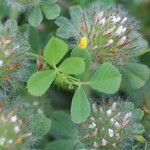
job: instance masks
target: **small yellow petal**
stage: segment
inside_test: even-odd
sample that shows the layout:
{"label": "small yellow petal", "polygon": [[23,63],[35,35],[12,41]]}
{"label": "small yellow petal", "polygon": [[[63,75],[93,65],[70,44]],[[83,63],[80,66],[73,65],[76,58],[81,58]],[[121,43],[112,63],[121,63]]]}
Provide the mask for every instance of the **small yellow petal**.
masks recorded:
{"label": "small yellow petal", "polygon": [[87,37],[85,36],[80,39],[79,48],[82,48],[83,49],[87,47],[88,41]]}

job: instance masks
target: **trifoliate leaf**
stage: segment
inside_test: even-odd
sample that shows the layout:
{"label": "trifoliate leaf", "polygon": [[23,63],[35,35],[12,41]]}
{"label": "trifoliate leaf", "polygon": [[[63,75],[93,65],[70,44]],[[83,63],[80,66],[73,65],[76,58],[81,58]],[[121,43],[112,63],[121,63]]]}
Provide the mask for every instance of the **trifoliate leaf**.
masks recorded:
{"label": "trifoliate leaf", "polygon": [[47,118],[44,114],[37,114],[33,116],[32,121],[32,128],[31,126],[32,130],[32,135],[36,137],[40,137],[43,136],[49,132],[51,127],[51,120]]}
{"label": "trifoliate leaf", "polygon": [[100,92],[103,92],[108,94],[112,94],[116,93],[119,89],[121,81],[121,75],[117,68],[110,63],[105,63],[103,64],[99,67],[91,78],[90,80],[91,84],[91,88]]}
{"label": "trifoliate leaf", "polygon": [[83,59],[76,57],[73,57],[65,59],[63,63],[59,66],[59,68],[63,73],[68,74],[78,75],[83,73],[85,69],[85,61],[84,63]]}
{"label": "trifoliate leaf", "polygon": [[44,50],[44,57],[45,61],[51,65],[56,65],[64,56],[67,52],[68,48],[68,46],[65,42],[58,38],[51,38],[46,46]]}
{"label": "trifoliate leaf", "polygon": [[40,96],[44,94],[50,86],[54,80],[55,79],[55,75],[53,71],[46,70],[48,71],[42,71],[34,73],[29,79],[27,85],[27,86],[29,93],[30,93],[34,96]]}
{"label": "trifoliate leaf", "polygon": [[40,8],[38,7],[34,7],[30,13],[29,12],[28,18],[27,18],[29,23],[33,26],[37,26],[38,25],[42,22],[43,16]]}
{"label": "trifoliate leaf", "polygon": [[59,16],[60,10],[60,8],[58,4],[54,4],[50,5],[46,3],[41,6],[43,12],[45,16],[48,20],[52,20]]}
{"label": "trifoliate leaf", "polygon": [[76,123],[80,123],[85,121],[88,117],[90,114],[90,104],[88,99],[82,87],[78,87],[75,92],[73,98],[71,108],[71,113],[72,121]]}
{"label": "trifoliate leaf", "polygon": [[150,73],[149,68],[146,66],[142,64],[134,63],[130,64],[129,63],[126,67],[126,70],[124,74],[125,74],[126,78],[127,78],[130,85],[133,89],[137,89],[143,87],[146,82],[147,81],[148,81]]}

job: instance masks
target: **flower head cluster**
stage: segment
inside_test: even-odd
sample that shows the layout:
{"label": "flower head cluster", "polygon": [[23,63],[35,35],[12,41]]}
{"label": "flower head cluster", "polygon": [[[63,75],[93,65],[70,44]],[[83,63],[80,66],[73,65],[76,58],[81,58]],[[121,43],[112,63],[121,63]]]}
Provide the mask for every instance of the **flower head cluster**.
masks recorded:
{"label": "flower head cluster", "polygon": [[106,104],[101,106],[94,104],[92,106],[92,111],[91,115],[87,121],[81,125],[81,141],[86,144],[93,148],[98,149],[102,149],[102,148],[107,150],[110,149],[116,149],[120,150],[125,142],[130,139],[132,139],[133,140],[135,135],[144,133],[144,129],[143,127],[139,122],[143,115],[143,112],[139,109],[135,109],[133,104],[129,102],[124,102],[119,101],[121,102],[114,102],[111,106]]}
{"label": "flower head cluster", "polygon": [[25,141],[27,139],[31,137],[32,135],[32,133],[25,133],[24,128],[25,120],[19,118],[19,116],[15,113],[17,112],[13,111],[9,113],[2,113],[0,116],[0,149],[9,149],[7,150],[12,149],[19,150],[22,146],[22,145]]}
{"label": "flower head cluster", "polygon": [[[92,57],[93,62],[97,64],[101,63],[105,61],[110,61],[115,64],[121,65],[134,58],[140,55],[144,52],[148,45],[147,43],[137,31],[137,26],[134,20],[128,17],[126,13],[118,8],[114,9],[115,6],[110,7],[102,6],[99,2],[84,10],[79,7],[74,7],[70,9],[71,22],[63,17],[59,17],[55,23],[60,27],[57,32],[58,36],[69,39],[73,37],[76,41],[76,44],[81,48],[87,48],[90,53]],[[84,47],[81,44],[86,36],[88,42]]]}
{"label": "flower head cluster", "polygon": [[[27,72],[27,68],[29,65],[30,58],[29,57],[25,57],[25,53],[30,49],[30,46],[28,42],[28,37],[27,33],[20,33],[17,26],[16,22],[11,21],[9,20],[4,24],[0,24],[0,67],[1,73],[0,78],[1,82],[4,86],[8,83],[12,83],[15,79],[15,84],[17,79],[17,81],[24,81],[28,73]],[[23,78],[24,80],[22,80]]]}

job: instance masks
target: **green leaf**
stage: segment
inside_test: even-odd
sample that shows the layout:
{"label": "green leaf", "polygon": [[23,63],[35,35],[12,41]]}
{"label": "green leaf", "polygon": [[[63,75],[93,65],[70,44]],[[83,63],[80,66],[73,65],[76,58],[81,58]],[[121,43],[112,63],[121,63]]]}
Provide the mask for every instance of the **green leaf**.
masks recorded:
{"label": "green leaf", "polygon": [[59,66],[59,68],[63,73],[68,74],[78,75],[83,73],[85,69],[85,61],[84,63],[83,59],[76,57],[73,57],[65,59],[63,63]]}
{"label": "green leaf", "polygon": [[71,18],[74,25],[76,26],[77,30],[81,31],[80,30],[81,23],[83,23],[82,17],[81,13],[82,15],[82,10],[81,6],[78,5],[70,7],[69,11],[70,15]]}
{"label": "green leaf", "polygon": [[28,92],[32,94],[34,96],[40,96],[44,94],[50,86],[54,80],[55,79],[55,75],[53,71],[52,71],[46,70],[48,71],[42,71],[34,73],[29,79],[27,84]]}
{"label": "green leaf", "polygon": [[31,121],[32,121],[31,125],[32,123],[31,131],[33,136],[38,137],[44,136],[46,134],[50,131],[51,127],[51,120],[47,118],[44,114],[38,114],[34,115]]}
{"label": "green leaf", "polygon": [[60,13],[60,8],[58,4],[54,4],[50,5],[51,4],[44,3],[41,7],[43,12],[45,16],[48,20],[52,20],[58,17]]}
{"label": "green leaf", "polygon": [[120,104],[121,111],[127,112],[125,113],[132,112],[134,109],[134,104],[131,102],[125,102]]}
{"label": "green leaf", "polygon": [[139,121],[143,118],[144,114],[144,112],[140,109],[134,109],[132,113],[133,114],[133,118],[137,121]]}
{"label": "green leaf", "polygon": [[44,50],[44,57],[45,61],[51,65],[56,65],[64,56],[67,52],[68,50],[68,46],[65,42],[60,39],[55,37],[54,39],[54,37],[50,39]]}
{"label": "green leaf", "polygon": [[84,60],[85,64],[85,71],[84,72],[80,77],[81,80],[85,80],[84,81],[89,79],[89,74],[91,61],[91,57],[87,49],[76,48],[72,50],[71,56],[76,57],[80,57]]}
{"label": "green leaf", "polygon": [[76,57],[82,57],[80,58],[84,59],[84,61],[86,65],[86,69],[87,71],[89,67],[91,62],[91,58],[89,53],[87,49],[76,48],[72,50],[71,56]]}
{"label": "green leaf", "polygon": [[110,63],[105,63],[101,65],[94,74],[91,78],[90,80],[91,84],[91,88],[100,92],[103,92],[108,94],[112,94],[116,93],[119,89],[121,81],[121,75],[117,68]]}
{"label": "green leaf", "polygon": [[129,84],[133,89],[137,89],[140,88],[145,85],[145,84],[148,80],[149,78],[150,72],[148,67],[142,64],[134,63],[130,64],[129,63],[126,67],[125,76],[128,80]]}
{"label": "green leaf", "polygon": [[34,7],[30,13],[29,12],[28,18],[27,18],[29,23],[33,26],[37,26],[38,25],[42,22],[43,18],[43,16],[40,8],[38,7]]}
{"label": "green leaf", "polygon": [[131,130],[132,130],[132,133],[137,134],[143,134],[143,133],[145,130],[142,124],[138,123],[133,123]]}
{"label": "green leaf", "polygon": [[55,22],[56,24],[59,28],[57,30],[57,36],[65,39],[68,39],[72,37],[77,36],[76,30],[75,29],[73,25],[67,18],[63,17],[58,17]]}
{"label": "green leaf", "polygon": [[70,115],[66,114],[62,112],[55,112],[52,117],[52,121],[51,134],[55,137],[62,136],[60,137],[71,138],[75,138],[77,137],[77,133],[78,133],[77,129],[75,125],[72,121]]}
{"label": "green leaf", "polygon": [[77,142],[77,140],[73,139],[66,139],[64,140],[58,140],[47,144],[45,150],[62,150],[60,149],[65,150],[74,150],[75,149],[75,145]]}
{"label": "green leaf", "polygon": [[29,28],[29,42],[31,46],[31,48],[34,53],[38,53],[38,51],[40,47],[40,42],[39,33],[37,29],[37,28],[31,26],[27,27]]}
{"label": "green leaf", "polygon": [[76,90],[74,95],[73,98],[71,108],[71,113],[72,121],[75,123],[80,123],[86,121],[86,120],[90,114],[90,110],[91,110],[89,101],[82,87],[80,85]]}

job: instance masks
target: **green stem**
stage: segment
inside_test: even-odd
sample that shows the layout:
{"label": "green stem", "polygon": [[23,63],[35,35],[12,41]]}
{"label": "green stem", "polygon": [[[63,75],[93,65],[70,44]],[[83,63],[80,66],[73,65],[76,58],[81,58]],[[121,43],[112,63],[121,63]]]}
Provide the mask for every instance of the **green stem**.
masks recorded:
{"label": "green stem", "polygon": [[27,55],[37,58],[39,57],[39,55],[31,52],[26,52]]}
{"label": "green stem", "polygon": [[17,5],[14,3],[13,5],[12,3],[11,14],[11,19],[17,21],[19,9]]}

